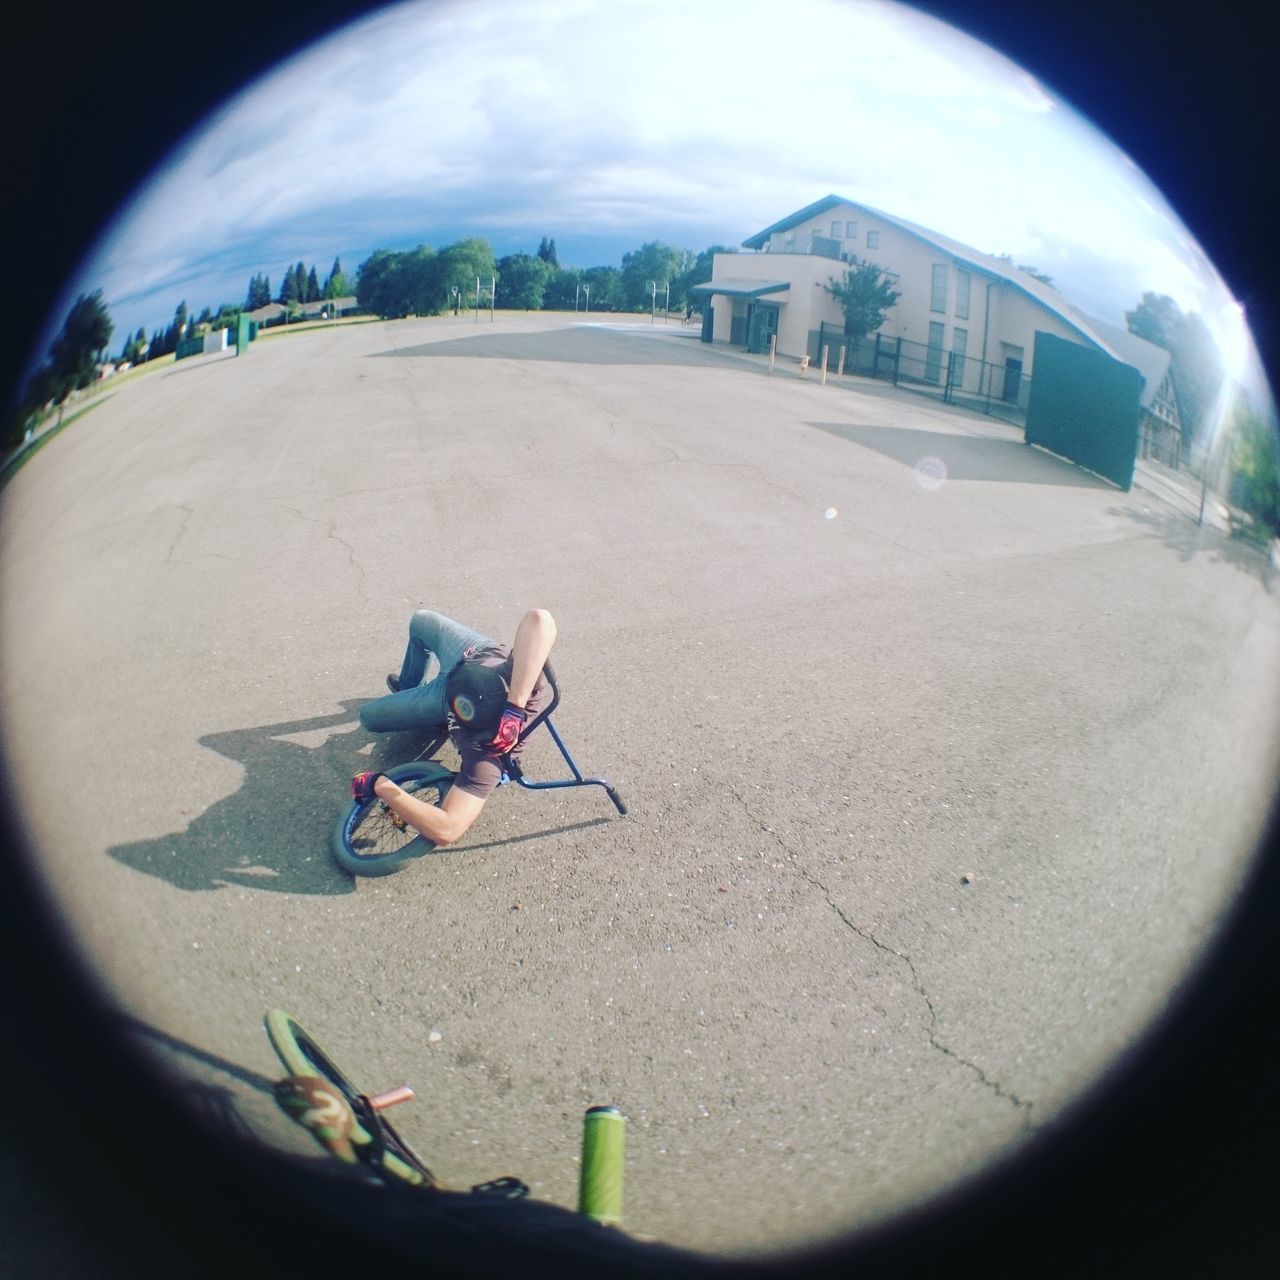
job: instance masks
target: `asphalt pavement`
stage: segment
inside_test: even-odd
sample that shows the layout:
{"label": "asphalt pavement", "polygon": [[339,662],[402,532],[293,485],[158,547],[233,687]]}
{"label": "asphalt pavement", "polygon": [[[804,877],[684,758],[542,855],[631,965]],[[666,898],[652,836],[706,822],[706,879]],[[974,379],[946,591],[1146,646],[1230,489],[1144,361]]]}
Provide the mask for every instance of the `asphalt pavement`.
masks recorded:
{"label": "asphalt pavement", "polygon": [[[260,1025],[267,1008],[287,1007],[370,1086],[412,1081],[420,1097],[396,1124],[455,1186],[515,1172],[542,1198],[573,1204],[582,1109],[612,1101],[628,1114],[627,1225],[638,1234],[705,1251],[767,1252],[850,1229],[944,1190],[1040,1132],[1139,1037],[1195,961],[1236,894],[1277,776],[1280,624],[1270,561],[1141,483],[1128,493],[1024,443],[1018,429],[865,380],[830,381],[705,345],[678,323],[517,315],[397,321],[261,337],[242,357],[193,359],[131,381],[33,456],[6,486],[0,518],[4,735],[44,873],[129,1030],[251,1141],[310,1154],[265,1091],[276,1064]],[[355,717],[399,663],[410,612],[425,605],[508,641],[524,609],[544,605],[559,621],[560,730],[583,770],[615,781],[631,810],[620,818],[598,789],[497,793],[465,840],[385,880],[352,881],[326,851],[352,772],[416,755],[411,734],[375,741]],[[563,767],[545,739],[526,758],[534,778]]]}

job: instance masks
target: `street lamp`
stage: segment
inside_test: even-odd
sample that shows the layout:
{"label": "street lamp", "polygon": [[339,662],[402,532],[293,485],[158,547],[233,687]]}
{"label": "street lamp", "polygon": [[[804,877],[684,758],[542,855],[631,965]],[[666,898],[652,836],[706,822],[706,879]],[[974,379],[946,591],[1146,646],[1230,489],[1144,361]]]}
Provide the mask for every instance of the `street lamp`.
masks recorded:
{"label": "street lamp", "polygon": [[590,288],[589,284],[584,284],[583,289],[585,297],[585,301],[584,314],[589,314],[589,298]]}
{"label": "street lamp", "polygon": [[651,324],[655,323],[656,319],[656,281],[652,280],[648,282],[651,287]]}

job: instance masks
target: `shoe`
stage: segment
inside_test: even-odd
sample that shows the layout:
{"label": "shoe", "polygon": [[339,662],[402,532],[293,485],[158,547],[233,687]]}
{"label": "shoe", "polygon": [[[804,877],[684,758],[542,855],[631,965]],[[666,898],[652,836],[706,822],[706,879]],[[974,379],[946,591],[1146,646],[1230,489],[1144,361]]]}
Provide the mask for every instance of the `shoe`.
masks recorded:
{"label": "shoe", "polygon": [[401,691],[401,686],[399,678],[393,674],[388,674],[386,678],[386,683],[389,689],[393,693],[397,693]]}

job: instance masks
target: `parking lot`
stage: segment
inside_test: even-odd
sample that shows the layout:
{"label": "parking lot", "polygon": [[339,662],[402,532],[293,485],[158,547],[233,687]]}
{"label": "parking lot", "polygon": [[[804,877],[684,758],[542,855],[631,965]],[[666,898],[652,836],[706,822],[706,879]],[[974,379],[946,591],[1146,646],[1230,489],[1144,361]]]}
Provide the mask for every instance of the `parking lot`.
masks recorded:
{"label": "parking lot", "polygon": [[[43,870],[130,1027],[203,1097],[224,1097],[252,1139],[312,1154],[264,1090],[277,1065],[260,1026],[266,1008],[285,1006],[368,1085],[414,1083],[420,1098],[396,1125],[453,1185],[513,1172],[547,1200],[574,1203],[581,1110],[614,1101],[628,1114],[627,1226],[643,1235],[706,1251],[769,1251],[865,1223],[961,1180],[1043,1128],[1156,1017],[1230,903],[1276,780],[1279,617],[1267,562],[1148,490],[1126,492],[1024,443],[1015,428],[866,381],[821,382],[705,345],[674,322],[515,316],[397,321],[262,337],[242,356],[195,359],[135,380],[53,440],[9,482],[0,515],[5,735]],[[597,789],[498,792],[464,841],[386,880],[351,881],[326,851],[352,772],[413,757],[422,743],[364,734],[355,713],[399,664],[410,612],[431,606],[506,641],[529,606],[553,611],[564,700],[555,721],[582,768],[615,781],[631,810],[620,818]],[[562,767],[545,739],[526,754],[531,777]]]}

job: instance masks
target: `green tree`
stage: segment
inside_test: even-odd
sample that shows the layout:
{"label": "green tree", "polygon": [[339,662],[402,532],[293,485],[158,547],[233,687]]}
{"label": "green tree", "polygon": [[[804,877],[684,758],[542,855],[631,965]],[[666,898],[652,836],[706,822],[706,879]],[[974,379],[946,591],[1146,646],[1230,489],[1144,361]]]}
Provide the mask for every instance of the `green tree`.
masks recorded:
{"label": "green tree", "polygon": [[314,265],[312,265],[305,281],[306,291],[305,301],[310,302],[319,300],[321,296],[320,286]]}
{"label": "green tree", "polygon": [[253,311],[269,304],[272,300],[271,289],[269,280],[265,275],[255,274],[250,281],[246,297],[245,310]]}
{"label": "green tree", "polygon": [[1260,527],[1265,528],[1272,535],[1280,534],[1280,444],[1275,421],[1264,419],[1241,401],[1234,409],[1229,435],[1232,442],[1230,461],[1231,474],[1229,494],[1233,504],[1248,513]]}
{"label": "green tree", "polygon": [[648,311],[656,302],[664,306],[667,296],[667,286],[677,279],[692,258],[689,253],[656,241],[647,243],[637,250],[623,255],[620,276],[620,284],[624,307],[631,309]]}
{"label": "green tree", "polygon": [[447,305],[448,291],[456,286],[475,303],[476,282],[479,278],[482,306],[491,281],[498,272],[489,242],[478,238],[469,238],[443,248],[438,256],[438,276],[439,300],[431,310],[435,312]]}
{"label": "green tree", "polygon": [[548,258],[519,253],[501,258],[497,264],[496,305],[511,309],[537,310],[543,307],[546,288],[556,271]]}
{"label": "green tree", "polygon": [[886,273],[875,264],[852,258],[843,280],[838,281],[833,277],[823,288],[837,300],[844,314],[844,333],[857,343],[879,328],[901,294],[893,288]]}
{"label": "green tree", "polygon": [[323,288],[323,297],[329,299],[347,296],[349,292],[348,283],[341,266],[340,259],[336,257]]}
{"label": "green tree", "polygon": [[537,254],[538,258],[554,267],[559,266],[558,261],[555,241],[544,236],[540,242]]}
{"label": "green tree", "polygon": [[297,282],[295,273],[292,268],[286,268],[282,280],[281,289],[277,301],[284,306],[288,306],[299,301],[297,290]]}
{"label": "green tree", "polygon": [[625,305],[620,269],[610,266],[596,266],[585,269],[581,276],[581,282],[585,289],[589,289],[589,295],[583,297],[583,306],[592,310],[611,311],[620,309]]}
{"label": "green tree", "polygon": [[713,245],[702,251],[688,260],[686,265],[673,282],[672,289],[672,300],[675,305],[682,306],[689,300],[691,288],[695,285],[709,282],[712,277],[714,255],[718,253],[734,253],[734,249],[719,245]]}
{"label": "green tree", "polygon": [[552,273],[544,290],[542,307],[548,310],[572,310],[576,303],[580,302],[580,286],[582,279],[581,269],[570,267],[556,267]]}
{"label": "green tree", "polygon": [[105,359],[106,349],[113,331],[113,325],[102,298],[101,289],[90,295],[80,295],[70,310],[61,332],[51,347],[51,362],[55,398],[60,404],[71,391],[87,386],[95,379],[98,363]]}
{"label": "green tree", "polygon": [[1223,375],[1220,354],[1203,320],[1194,312],[1184,314],[1173,298],[1147,292],[1134,310],[1125,313],[1130,331],[1168,350],[1171,354],[1170,376],[1181,422],[1184,442],[1189,444],[1204,431],[1208,414],[1220,389]]}

